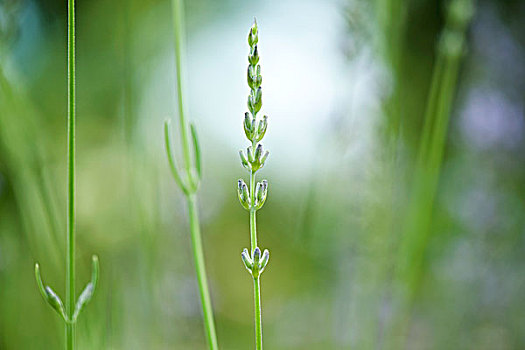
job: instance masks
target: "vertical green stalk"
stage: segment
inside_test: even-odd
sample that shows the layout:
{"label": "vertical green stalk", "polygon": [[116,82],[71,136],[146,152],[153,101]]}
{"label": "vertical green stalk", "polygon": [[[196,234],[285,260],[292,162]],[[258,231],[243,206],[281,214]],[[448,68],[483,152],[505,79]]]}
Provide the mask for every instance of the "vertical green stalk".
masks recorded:
{"label": "vertical green stalk", "polygon": [[261,311],[262,307],[261,305],[260,282],[260,277],[255,278],[254,276],[253,280],[254,286],[254,291],[255,325],[255,339],[256,349],[262,349],[262,318]]}
{"label": "vertical green stalk", "polygon": [[185,119],[185,101],[183,95],[183,86],[182,53],[184,30],[184,9],[182,4],[182,0],[172,0],[173,19],[174,31],[175,58],[177,75],[177,92],[179,116],[179,123],[184,160],[188,178],[191,178],[190,157],[190,152],[187,133],[187,125]]}
{"label": "vertical green stalk", "polygon": [[397,297],[399,304],[399,312],[393,326],[393,334],[401,335],[393,348],[406,348],[405,342],[410,319],[411,306],[416,295],[420,281],[424,273],[424,258],[427,246],[430,240],[432,212],[440,176],[446,142],[446,138],[454,94],[455,94],[460,63],[466,46],[465,34],[473,14],[473,0],[453,0],[449,5],[446,23],[437,48],[437,56],[432,78],[417,161],[415,167],[411,200],[408,207],[403,236],[401,240],[395,276]]}
{"label": "vertical green stalk", "polygon": [[191,132],[194,158],[192,163],[188,133],[188,125],[185,119],[185,107],[183,91],[183,58],[184,16],[182,0],[172,0],[175,59],[177,74],[177,92],[179,119],[179,125],[184,161],[184,174],[178,168],[171,147],[171,141],[169,121],[165,121],[165,137],[166,149],[169,163],[174,179],[185,195],[188,208],[192,246],[203,314],[205,331],[210,350],[218,350],[218,343],[216,333],[212,306],[207,279],[200,227],[198,216],[197,200],[196,195],[201,177],[201,163],[200,150],[195,127],[191,124]]}
{"label": "vertical green stalk", "polygon": [[68,0],[68,52],[67,56],[68,64],[68,111],[67,142],[68,146],[67,155],[67,213],[66,217],[67,223],[66,246],[67,251],[66,258],[66,304],[65,309],[61,300],[58,296],[49,286],[45,286],[41,278],[39,265],[35,264],[35,273],[37,284],[42,295],[52,308],[59,313],[65,323],[66,337],[66,350],[73,350],[75,347],[75,329],[76,321],[80,312],[87,303],[91,300],[98,281],[99,270],[98,259],[97,255],[92,257],[92,273],[91,280],[76,301],[75,288],[75,0]]}
{"label": "vertical green stalk", "polygon": [[245,112],[244,125],[245,135],[251,143],[246,152],[240,151],[241,163],[250,173],[249,189],[242,179],[238,181],[238,196],[242,205],[250,214],[250,230],[251,252],[244,248],[241,255],[243,262],[253,278],[254,290],[254,312],[255,334],[255,346],[257,350],[262,350],[262,316],[261,295],[260,276],[269,261],[269,251],[265,250],[262,254],[257,242],[256,221],[256,212],[263,206],[267,196],[267,180],[256,183],[256,172],[263,167],[268,156],[268,151],[263,153],[262,144],[259,143],[265,135],[267,127],[267,115],[258,120],[257,115],[262,106],[262,91],[261,87],[262,79],[257,45],[258,41],[258,32],[257,25],[255,21],[248,36],[248,42],[250,47],[249,62],[247,77],[250,93],[248,97],[248,105],[249,113]]}
{"label": "vertical green stalk", "polygon": [[[256,217],[256,209],[252,207],[251,209],[250,207],[250,235],[251,247],[251,251],[254,251],[257,246]],[[250,189],[249,187],[250,195],[250,199],[251,203],[254,203],[255,199],[255,172],[251,171],[250,174]]]}
{"label": "vertical green stalk", "polygon": [[206,335],[211,349],[218,349],[218,345],[214,322],[211,300],[206,275],[207,277],[204,259],[198,214],[197,204],[195,195],[191,195],[187,197],[187,201],[189,210],[190,226],[193,252],[195,259],[195,265],[200,293],[205,325]]}
{"label": "vertical green stalk", "polygon": [[[67,218],[67,247],[66,270],[66,310],[69,320],[72,320],[75,306],[75,0],[68,0],[68,102],[68,195]],[[66,341],[68,350],[74,349],[75,345],[75,324],[72,322],[66,322]]]}

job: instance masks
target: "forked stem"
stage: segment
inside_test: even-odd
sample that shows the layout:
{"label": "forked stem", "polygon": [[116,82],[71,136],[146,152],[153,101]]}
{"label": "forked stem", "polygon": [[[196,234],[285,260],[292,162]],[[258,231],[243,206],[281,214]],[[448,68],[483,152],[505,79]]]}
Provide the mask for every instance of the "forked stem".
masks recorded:
{"label": "forked stem", "polygon": [[169,123],[165,123],[165,134],[166,148],[169,164],[175,180],[177,184],[181,189],[186,197],[188,208],[192,246],[202,309],[206,336],[210,350],[218,350],[218,343],[215,328],[213,312],[207,279],[199,220],[196,194],[201,176],[201,162],[200,151],[195,128],[191,125],[191,133],[194,150],[194,162],[191,161],[190,142],[188,135],[188,126],[185,117],[185,107],[183,91],[183,62],[184,16],[182,0],[172,0],[172,1],[176,72],[177,92],[179,120],[179,125],[184,163],[184,174],[178,170],[171,147]]}

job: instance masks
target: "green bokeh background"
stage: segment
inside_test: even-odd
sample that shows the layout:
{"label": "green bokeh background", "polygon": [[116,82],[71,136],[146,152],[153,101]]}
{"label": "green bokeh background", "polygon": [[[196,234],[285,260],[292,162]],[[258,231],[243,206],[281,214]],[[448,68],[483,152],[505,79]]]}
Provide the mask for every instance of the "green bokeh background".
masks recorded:
{"label": "green bokeh background", "polygon": [[[262,279],[264,337],[266,349],[525,349],[525,65],[525,6],[523,1],[475,0],[475,15],[465,35],[466,49],[459,67],[458,81],[448,88],[454,97],[441,160],[423,163],[427,171],[417,171],[425,114],[439,39],[446,25],[447,2],[423,0],[288,0],[284,1],[186,0],[187,43],[185,81],[190,116],[200,131],[205,175],[199,195],[204,246],[221,349],[253,348],[252,283],[240,260],[240,252],[249,245],[248,216],[236,199],[236,179],[246,177],[236,152],[247,145],[241,126],[248,89],[245,80],[247,45],[246,36],[255,15],[260,27],[260,50],[263,80],[263,113],[270,115],[265,145],[272,152],[261,175],[269,181],[269,198],[258,216],[261,247],[271,250],[271,259]],[[78,349],[206,349],[184,201],[169,172],[163,146],[163,119],[176,117],[174,51],[169,0],[78,0],[77,5],[77,291],[89,280],[91,253],[99,254],[102,272],[96,296],[78,319]],[[34,280],[33,264],[40,261],[44,280],[64,297],[66,181],[66,1],[0,0],[0,349],[60,349],[65,335],[60,318],[43,302]],[[424,179],[427,173],[439,175],[436,189]]]}

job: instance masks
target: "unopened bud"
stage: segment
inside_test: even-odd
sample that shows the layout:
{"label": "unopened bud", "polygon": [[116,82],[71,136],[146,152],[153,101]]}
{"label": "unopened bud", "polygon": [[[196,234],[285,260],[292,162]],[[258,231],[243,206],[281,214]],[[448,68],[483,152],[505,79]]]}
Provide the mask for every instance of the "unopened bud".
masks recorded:
{"label": "unopened bud", "polygon": [[244,154],[245,153],[241,150],[240,149],[239,153],[241,161],[241,163],[246,169],[250,170],[250,165]]}
{"label": "unopened bud", "polygon": [[238,180],[238,197],[241,204],[246,210],[250,210],[250,199],[249,192],[247,186],[244,182],[243,180]]}
{"label": "unopened bud", "polygon": [[269,118],[265,115],[262,120],[259,121],[258,124],[256,135],[256,142],[257,142],[261,141],[265,134],[267,129],[267,123],[268,125],[267,119]]}
{"label": "unopened bud", "polygon": [[241,258],[245,266],[248,271],[252,272],[253,266],[253,262],[249,255],[248,251],[245,247],[242,252],[241,254]]}
{"label": "unopened bud", "polygon": [[268,263],[269,259],[269,252],[266,248],[263,253],[262,257],[259,263],[259,273],[262,273],[265,269]]}
{"label": "unopened bud", "polygon": [[255,198],[256,208],[257,210],[261,208],[264,204],[266,200],[267,196],[268,183],[265,179],[261,182],[257,183],[256,190],[256,194]]}

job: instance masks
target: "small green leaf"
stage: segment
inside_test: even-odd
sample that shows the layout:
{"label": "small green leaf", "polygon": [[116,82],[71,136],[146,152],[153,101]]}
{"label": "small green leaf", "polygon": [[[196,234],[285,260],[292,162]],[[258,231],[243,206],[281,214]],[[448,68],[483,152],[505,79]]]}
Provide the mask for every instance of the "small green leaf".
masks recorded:
{"label": "small green leaf", "polygon": [[74,312],[73,317],[73,322],[75,322],[78,316],[82,310],[85,305],[90,301],[93,295],[98,281],[99,273],[99,265],[98,258],[95,254],[92,258],[92,275],[91,280],[86,286],[80,295],[76,303]]}
{"label": "small green leaf", "polygon": [[198,176],[198,180],[200,180],[202,176],[202,164],[200,148],[198,140],[197,133],[194,123],[190,123],[190,128],[192,136],[194,148],[195,168]]}
{"label": "small green leaf", "polygon": [[67,316],[66,316],[63,304],[61,300],[55,292],[48,286],[44,286],[44,284],[41,277],[39,264],[37,262],[35,265],[35,276],[38,287],[41,294],[48,304],[61,316],[63,320],[67,322]]}
{"label": "small green leaf", "polygon": [[166,120],[164,125],[165,139],[165,145],[169,164],[174,178],[177,184],[186,195],[189,195],[189,190],[181,176],[175,161],[172,150],[171,145],[170,120]]}
{"label": "small green leaf", "polygon": [[64,307],[62,302],[58,295],[53,291],[51,287],[47,286],[46,285],[45,290],[47,298],[46,297],[47,301],[52,308],[65,320],[67,320]]}
{"label": "small green leaf", "polygon": [[86,304],[91,300],[94,290],[93,285],[90,281],[84,289],[79,297],[75,306],[75,312],[74,310],[73,320],[76,320],[79,314],[83,308],[85,304]]}

